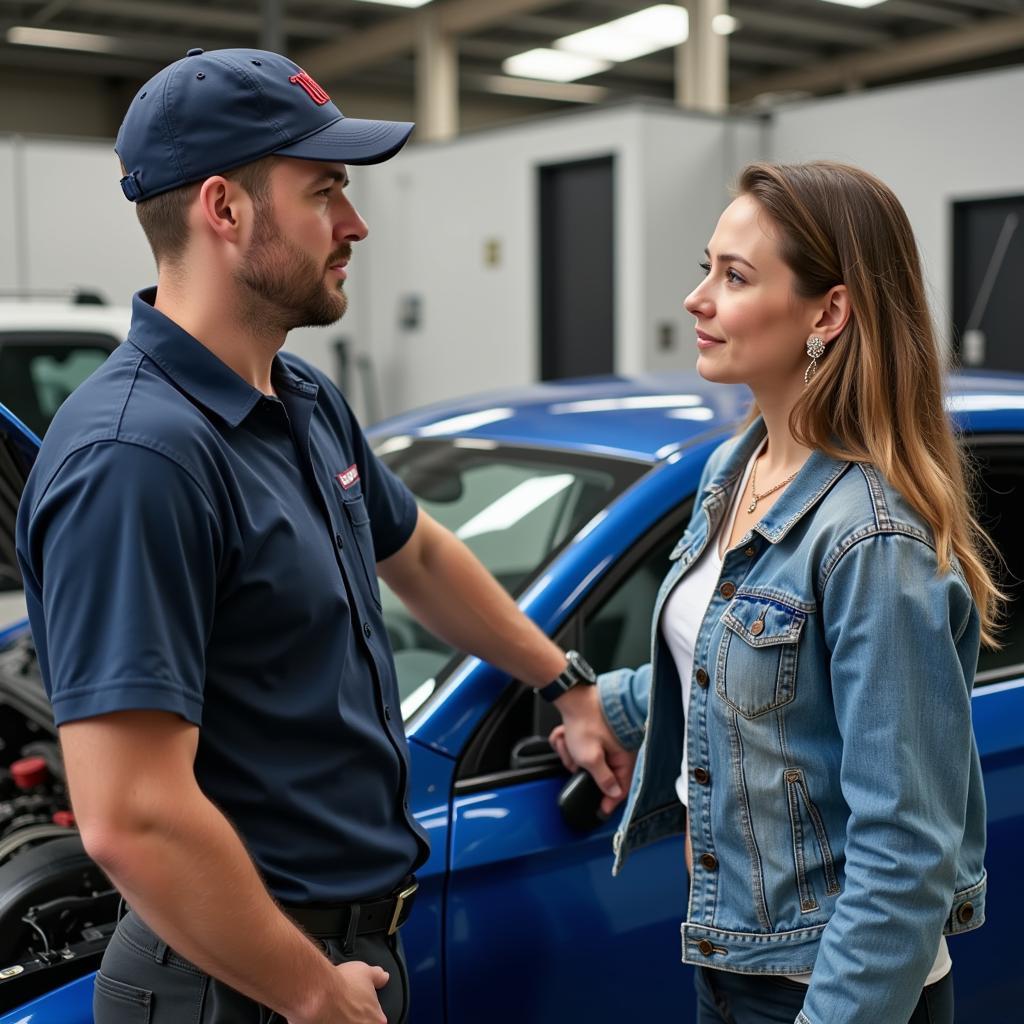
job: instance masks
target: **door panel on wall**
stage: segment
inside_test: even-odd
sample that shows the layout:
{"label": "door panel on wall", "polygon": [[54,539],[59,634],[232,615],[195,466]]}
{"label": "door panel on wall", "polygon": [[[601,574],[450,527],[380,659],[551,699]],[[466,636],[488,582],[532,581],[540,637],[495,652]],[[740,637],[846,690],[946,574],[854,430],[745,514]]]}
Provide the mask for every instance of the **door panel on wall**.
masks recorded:
{"label": "door panel on wall", "polygon": [[1024,371],[1024,339],[1019,317],[1019,296],[1024,280],[1024,196],[954,202],[953,245],[953,314],[961,362],[964,366],[999,370]]}
{"label": "door panel on wall", "polygon": [[543,380],[612,373],[614,369],[614,158],[609,157],[539,167],[540,308],[541,376]]}

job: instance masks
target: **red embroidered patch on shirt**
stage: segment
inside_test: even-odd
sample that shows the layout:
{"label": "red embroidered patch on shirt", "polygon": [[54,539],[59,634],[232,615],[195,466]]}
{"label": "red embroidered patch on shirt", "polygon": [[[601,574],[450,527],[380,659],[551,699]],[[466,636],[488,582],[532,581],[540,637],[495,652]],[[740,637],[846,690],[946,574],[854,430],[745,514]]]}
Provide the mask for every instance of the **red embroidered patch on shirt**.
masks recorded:
{"label": "red embroidered patch on shirt", "polygon": [[357,466],[354,464],[343,472],[336,474],[336,478],[343,488],[347,490],[357,482],[359,481],[359,472]]}

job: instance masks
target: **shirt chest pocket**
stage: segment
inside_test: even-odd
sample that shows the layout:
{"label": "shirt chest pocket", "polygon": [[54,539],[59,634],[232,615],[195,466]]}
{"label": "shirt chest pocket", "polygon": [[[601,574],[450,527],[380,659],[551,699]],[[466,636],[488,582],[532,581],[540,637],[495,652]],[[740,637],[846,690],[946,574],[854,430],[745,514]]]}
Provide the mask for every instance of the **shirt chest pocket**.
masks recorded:
{"label": "shirt chest pocket", "polygon": [[347,488],[339,486],[342,503],[355,543],[356,553],[350,553],[349,561],[359,563],[371,596],[378,609],[381,609],[381,602],[370,519],[358,481]]}
{"label": "shirt chest pocket", "polygon": [[716,693],[727,705],[745,718],[752,719],[787,705],[795,698],[799,643],[807,616],[805,611],[765,597],[738,593],[724,612],[721,620],[725,628],[720,644],[716,667]]}

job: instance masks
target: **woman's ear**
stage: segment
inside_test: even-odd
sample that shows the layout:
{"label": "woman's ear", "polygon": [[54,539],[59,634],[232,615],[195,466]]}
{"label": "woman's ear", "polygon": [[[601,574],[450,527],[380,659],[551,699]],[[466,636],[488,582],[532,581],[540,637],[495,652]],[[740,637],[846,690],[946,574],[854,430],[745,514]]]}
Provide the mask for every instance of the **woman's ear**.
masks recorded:
{"label": "woman's ear", "polygon": [[836,338],[846,326],[852,311],[847,287],[841,284],[833,287],[826,294],[823,302],[818,308],[818,317],[812,328],[814,334],[818,335],[826,345]]}

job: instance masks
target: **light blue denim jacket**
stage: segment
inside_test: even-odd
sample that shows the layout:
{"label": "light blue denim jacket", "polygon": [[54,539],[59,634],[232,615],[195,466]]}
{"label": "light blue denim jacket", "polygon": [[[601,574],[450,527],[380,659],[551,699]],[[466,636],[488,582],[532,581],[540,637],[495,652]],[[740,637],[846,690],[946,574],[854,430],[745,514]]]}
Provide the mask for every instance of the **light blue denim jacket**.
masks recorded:
{"label": "light blue denim jacket", "polygon": [[[971,930],[984,922],[985,807],[980,763],[971,725],[971,694],[979,647],[979,614],[958,566],[940,576],[930,530],[902,497],[869,465],[839,462],[815,451],[776,503],[728,555],[697,638],[688,718],[689,802],[694,861],[681,951],[685,962],[751,974],[813,974],[799,1024],[898,1023],[908,1020],[935,957],[940,934]],[[684,829],[686,815],[675,794],[684,734],[681,686],[675,665],[658,625],[666,598],[718,531],[747,462],[765,433],[760,419],[741,436],[719,447],[706,465],[689,525],[673,552],[654,612],[651,665],[606,674],[598,681],[604,715],[624,745],[640,752],[621,827],[615,836],[616,874],[633,849]]]}

